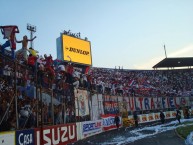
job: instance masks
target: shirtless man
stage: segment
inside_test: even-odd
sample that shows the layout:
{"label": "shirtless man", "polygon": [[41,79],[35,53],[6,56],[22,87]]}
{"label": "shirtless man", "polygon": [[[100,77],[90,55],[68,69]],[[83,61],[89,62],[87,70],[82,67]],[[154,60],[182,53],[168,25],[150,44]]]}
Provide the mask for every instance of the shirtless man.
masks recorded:
{"label": "shirtless man", "polygon": [[27,53],[28,47],[27,49],[28,44],[28,41],[32,41],[37,37],[35,36],[34,38],[30,39],[28,39],[26,35],[24,37],[23,35],[23,40],[19,41],[16,40],[17,43],[22,43],[22,49],[17,53],[21,53],[23,56],[26,61],[27,59]]}

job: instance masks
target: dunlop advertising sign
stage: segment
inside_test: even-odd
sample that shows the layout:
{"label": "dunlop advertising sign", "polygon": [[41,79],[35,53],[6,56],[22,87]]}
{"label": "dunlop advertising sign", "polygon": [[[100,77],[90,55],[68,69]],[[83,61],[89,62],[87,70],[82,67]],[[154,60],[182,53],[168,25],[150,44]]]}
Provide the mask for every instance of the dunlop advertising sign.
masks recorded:
{"label": "dunlop advertising sign", "polygon": [[66,61],[71,61],[77,63],[89,65],[92,65],[91,48],[90,42],[88,41],[87,41],[80,39],[65,35],[62,36],[63,50],[63,59]]}

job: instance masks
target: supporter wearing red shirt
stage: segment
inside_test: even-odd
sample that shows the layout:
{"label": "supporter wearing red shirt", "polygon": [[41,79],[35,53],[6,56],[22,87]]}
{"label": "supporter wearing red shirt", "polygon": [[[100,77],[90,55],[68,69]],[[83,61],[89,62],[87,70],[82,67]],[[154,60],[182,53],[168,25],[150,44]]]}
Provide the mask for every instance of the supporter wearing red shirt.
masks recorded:
{"label": "supporter wearing red shirt", "polygon": [[31,54],[30,54],[28,58],[28,64],[30,68],[34,71],[35,71],[35,65],[37,58],[38,57],[36,57]]}
{"label": "supporter wearing red shirt", "polygon": [[66,82],[70,84],[74,83],[73,82],[72,73],[73,75],[74,70],[73,66],[69,63],[67,66],[67,70],[66,68],[67,72],[66,76],[67,74],[67,78]]}
{"label": "supporter wearing red shirt", "polygon": [[48,57],[45,53],[44,58],[45,56],[45,63],[46,61],[45,67],[46,71],[47,71],[52,75],[50,77],[53,79],[55,75],[54,68],[52,66],[54,61],[53,60],[51,55],[49,56]]}

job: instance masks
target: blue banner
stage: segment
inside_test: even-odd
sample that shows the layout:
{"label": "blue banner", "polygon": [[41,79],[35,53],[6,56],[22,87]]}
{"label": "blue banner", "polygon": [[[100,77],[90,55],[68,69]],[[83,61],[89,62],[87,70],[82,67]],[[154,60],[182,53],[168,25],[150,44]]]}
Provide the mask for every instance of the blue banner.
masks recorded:
{"label": "blue banner", "polygon": [[97,134],[102,132],[102,120],[98,120],[94,121],[86,121],[81,123],[82,125],[82,134],[84,138],[90,136]]}
{"label": "blue banner", "polygon": [[28,130],[22,130],[16,131],[16,145],[35,145],[34,136],[34,130],[32,129]]}

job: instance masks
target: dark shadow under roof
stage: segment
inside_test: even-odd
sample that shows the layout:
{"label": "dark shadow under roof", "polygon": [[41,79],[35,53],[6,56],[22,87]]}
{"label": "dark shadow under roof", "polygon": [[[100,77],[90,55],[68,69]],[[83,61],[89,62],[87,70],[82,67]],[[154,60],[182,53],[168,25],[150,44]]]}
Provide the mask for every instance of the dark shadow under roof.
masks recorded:
{"label": "dark shadow under roof", "polygon": [[183,57],[179,58],[166,58],[161,61],[152,67],[155,68],[162,68],[177,67],[188,67],[193,66],[193,57]]}

